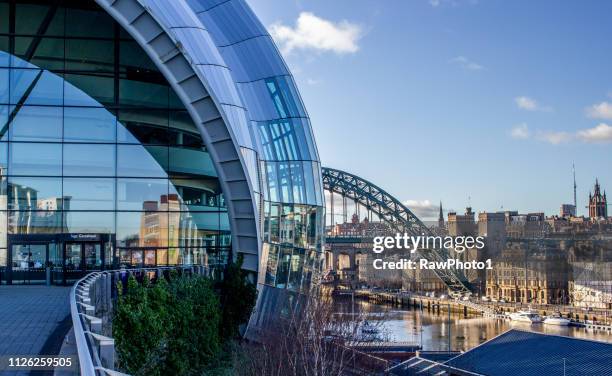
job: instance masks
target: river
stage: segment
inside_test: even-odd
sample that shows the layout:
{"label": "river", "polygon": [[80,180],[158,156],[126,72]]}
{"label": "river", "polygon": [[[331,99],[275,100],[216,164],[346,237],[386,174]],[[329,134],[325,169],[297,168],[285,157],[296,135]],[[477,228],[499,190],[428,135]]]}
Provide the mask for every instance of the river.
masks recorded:
{"label": "river", "polygon": [[[393,341],[411,342],[418,344],[422,344],[422,348],[427,351],[447,351],[449,347],[448,340],[450,327],[451,350],[456,351],[466,351],[512,328],[600,341],[612,342],[612,334],[588,330],[583,328],[554,326],[541,324],[532,324],[501,319],[485,318],[479,316],[465,317],[461,314],[451,314],[450,321],[447,312],[442,312],[438,314],[424,310],[377,305],[357,300],[354,309],[355,314],[362,313],[367,320],[378,323],[384,338]],[[337,301],[338,311],[345,314],[352,313],[350,300]]]}

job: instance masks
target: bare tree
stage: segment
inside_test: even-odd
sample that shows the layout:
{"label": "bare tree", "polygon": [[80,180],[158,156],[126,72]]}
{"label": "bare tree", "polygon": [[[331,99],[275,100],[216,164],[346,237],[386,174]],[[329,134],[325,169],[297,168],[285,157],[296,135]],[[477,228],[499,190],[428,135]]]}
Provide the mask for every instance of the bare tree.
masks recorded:
{"label": "bare tree", "polygon": [[[287,317],[280,319],[280,325],[264,334],[260,343],[247,343],[242,346],[242,357],[236,364],[236,373],[243,375],[281,376],[290,375],[300,376],[367,375],[384,371],[388,365],[386,361],[355,350],[351,347],[361,338],[360,329],[365,321],[366,313],[362,312],[355,315],[337,313],[330,296],[321,294],[317,291],[303,297],[304,301]],[[380,326],[383,320],[378,320],[368,326]]]}

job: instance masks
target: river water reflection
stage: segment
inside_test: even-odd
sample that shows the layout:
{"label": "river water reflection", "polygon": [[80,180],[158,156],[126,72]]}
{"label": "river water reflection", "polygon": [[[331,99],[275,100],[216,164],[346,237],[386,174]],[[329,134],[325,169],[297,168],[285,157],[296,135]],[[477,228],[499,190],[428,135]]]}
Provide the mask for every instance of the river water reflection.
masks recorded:
{"label": "river water reflection", "polygon": [[[375,305],[362,301],[355,301],[354,313],[363,313],[368,321],[379,322],[384,338],[393,341],[402,341],[422,344],[424,350],[431,351],[447,351],[449,347],[449,320],[448,313],[442,312],[438,314],[424,310]],[[451,314],[450,321],[450,332],[451,350],[456,351],[466,351],[512,328],[601,341],[612,342],[612,335],[602,332],[595,332],[582,328],[523,323],[500,319],[478,317],[470,317],[466,318],[460,314]],[[353,312],[350,300],[343,300],[337,302],[339,312],[346,314]]]}

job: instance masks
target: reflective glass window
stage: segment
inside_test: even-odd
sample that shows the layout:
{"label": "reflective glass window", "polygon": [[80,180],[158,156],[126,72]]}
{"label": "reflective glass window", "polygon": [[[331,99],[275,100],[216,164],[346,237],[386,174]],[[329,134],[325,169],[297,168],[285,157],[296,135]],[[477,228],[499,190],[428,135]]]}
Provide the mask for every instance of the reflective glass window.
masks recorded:
{"label": "reflective glass window", "polygon": [[60,141],[62,136],[62,107],[38,106],[22,106],[20,107],[10,107],[14,117],[11,123],[9,134],[12,141]]}
{"label": "reflective glass window", "polygon": [[317,205],[315,186],[319,182],[315,182],[314,177],[313,171],[313,167],[317,167],[317,165],[310,162],[303,162],[304,182],[304,188],[306,196],[306,203],[313,205]]}
{"label": "reflective glass window", "polygon": [[30,67],[33,65],[39,68],[53,70],[64,70],[64,40],[57,38],[44,38],[22,37],[15,37],[15,56],[12,60],[11,65],[15,67]]}
{"label": "reflective glass window", "polygon": [[11,156],[9,166],[9,170],[12,175],[55,176],[61,176],[62,172],[62,167],[61,163],[62,157],[62,144],[38,143],[33,144],[25,143],[11,143],[9,148]]}
{"label": "reflective glass window", "polygon": [[[9,54],[4,51],[8,51],[9,47],[9,41],[8,37],[0,36],[0,67],[8,67],[10,64],[10,58]],[[3,82],[8,82],[8,76],[6,81]]]}
{"label": "reflective glass window", "polygon": [[55,35],[59,36],[63,35],[64,25],[64,10],[50,3],[45,4],[44,2],[35,4],[29,3],[17,3],[15,6],[15,31],[17,34],[30,35],[36,34],[51,35]]}
{"label": "reflective glass window", "polygon": [[5,34],[9,32],[9,4],[6,2],[0,2],[0,33]]}
{"label": "reflective glass window", "polygon": [[65,23],[65,32],[67,37],[87,37],[112,38],[114,34],[113,22],[111,17],[101,10],[94,7],[91,9],[82,9],[88,6],[88,4],[84,3],[78,8],[66,8],[66,19],[70,21]]}
{"label": "reflective glass window", "polygon": [[169,215],[168,237],[170,246],[191,247],[215,247],[218,234],[218,213],[206,213],[170,212]]}
{"label": "reflective glass window", "polygon": [[293,202],[292,192],[291,181],[289,166],[289,162],[280,162],[275,165],[278,167],[278,175],[280,187],[281,196],[281,200],[285,202]]}
{"label": "reflective glass window", "polygon": [[162,249],[158,249],[157,252],[157,259],[156,263],[157,265],[161,265],[163,266],[168,265],[168,249],[164,249],[166,248]]}
{"label": "reflective glass window", "polygon": [[114,68],[114,42],[110,40],[84,39],[66,39],[65,44],[66,64],[65,69],[71,71],[84,71],[107,72],[113,72]]}
{"label": "reflective glass window", "polygon": [[268,197],[269,200],[275,202],[279,202],[280,198],[278,178],[276,167],[276,164],[268,162],[266,165],[267,187]]}
{"label": "reflective glass window", "polygon": [[8,165],[8,143],[4,142],[0,142],[0,176],[6,176],[8,173],[7,169]]}
{"label": "reflective glass window", "polygon": [[116,117],[104,108],[92,108],[66,107],[64,110],[64,140],[71,142],[114,142],[116,129]]}
{"label": "reflective glass window", "polygon": [[265,283],[269,285],[274,286],[275,285],[276,277],[278,262],[279,250],[279,246],[265,243],[263,246],[268,251],[267,260],[265,279]]}
{"label": "reflective glass window", "polygon": [[141,179],[119,178],[117,181],[117,210],[151,210],[155,211],[160,210],[168,210],[168,180],[164,179]]}
{"label": "reflective glass window", "polygon": [[166,247],[168,243],[168,212],[154,212],[117,212],[117,226],[116,230],[117,238],[117,245],[121,247]]}
{"label": "reflective glass window", "polygon": [[115,180],[110,178],[63,178],[63,184],[64,206],[65,210],[115,210]]}
{"label": "reflective glass window", "polygon": [[50,234],[61,233],[63,229],[63,217],[65,212],[57,211],[9,211],[9,234]]}
{"label": "reflective glass window", "polygon": [[184,111],[171,111],[169,114],[169,126],[172,130],[176,130],[178,133],[191,136],[184,140],[176,138],[170,141],[172,144],[183,145],[187,147],[194,147],[198,148],[202,146],[202,139],[188,112],[183,110]]}
{"label": "reflective glass window", "polygon": [[80,211],[71,211],[69,212],[65,212],[65,222],[64,231],[67,233],[90,233],[111,234],[115,232],[115,212],[102,212]]}
{"label": "reflective glass window", "polygon": [[298,289],[301,283],[302,273],[305,254],[304,250],[299,248],[295,248],[291,256],[289,268],[290,268],[288,283],[287,287],[291,289]]}
{"label": "reflective glass window", "polygon": [[172,248],[168,249],[168,264],[171,265],[178,265],[182,263],[180,250],[177,248]]}
{"label": "reflective glass window", "polygon": [[[7,84],[9,81],[9,69],[0,68],[0,104],[9,104],[9,85]],[[0,66],[2,66],[3,57],[0,52]],[[4,121],[3,124],[4,126]]]}
{"label": "reflective glass window", "polygon": [[170,136],[168,126],[169,119],[168,111],[162,110],[154,110],[149,109],[145,110],[123,110],[119,111],[118,118],[119,124],[117,137],[119,143],[149,144],[160,145],[168,145]]}
{"label": "reflective glass window", "polygon": [[269,223],[270,231],[270,241],[277,243],[280,242],[280,204],[271,204],[270,207]]}
{"label": "reflective glass window", "polygon": [[291,180],[292,182],[291,184],[293,188],[293,199],[295,203],[306,203],[306,196],[304,184],[304,176],[301,162],[291,162],[290,165]]}
{"label": "reflective glass window", "polygon": [[181,202],[181,210],[198,211],[210,211],[219,209],[219,202],[220,188],[218,180],[213,178],[189,179],[183,179],[173,178],[169,188],[171,194],[177,194]]}
{"label": "reflective glass window", "polygon": [[202,150],[192,149],[188,148],[170,147],[169,150],[169,170],[175,173],[199,175],[204,176],[216,176],[216,173],[210,154]]}
{"label": "reflective glass window", "polygon": [[43,210],[47,211],[62,210],[62,191],[61,178],[29,177],[10,177],[8,183],[8,208],[14,210]]}
{"label": "reflective glass window", "polygon": [[63,173],[67,176],[111,176],[115,175],[115,145],[91,144],[64,144],[64,162]]}
{"label": "reflective glass window", "polygon": [[134,40],[125,40],[120,42],[120,68],[121,72],[129,73],[135,71],[152,71],[156,73],[157,69],[155,65],[142,50],[140,46]]}
{"label": "reflective glass window", "polygon": [[63,83],[61,78],[47,71],[36,70],[32,69],[12,69],[10,77],[10,102],[14,104],[43,105],[62,105],[63,101],[62,92],[63,94]]}
{"label": "reflective glass window", "polygon": [[114,80],[112,76],[108,76],[89,74],[71,74],[64,74],[65,83],[64,102],[66,106],[98,106],[101,104],[114,104]]}
{"label": "reflective glass window", "polygon": [[159,83],[122,79],[119,83],[119,104],[126,106],[133,106],[157,108],[168,108],[168,99],[169,87],[164,84]]}
{"label": "reflective glass window", "polygon": [[[167,165],[167,147],[157,148],[152,147],[146,148],[140,145],[117,145],[117,151],[118,169],[117,176],[136,177],[166,177],[166,173],[162,165]],[[151,154],[155,151],[155,156],[161,161],[159,161]]]}
{"label": "reflective glass window", "polygon": [[280,247],[280,251],[277,270],[276,282],[276,286],[280,288],[285,288],[287,285],[289,274],[291,262],[292,248],[282,246],[284,247]]}

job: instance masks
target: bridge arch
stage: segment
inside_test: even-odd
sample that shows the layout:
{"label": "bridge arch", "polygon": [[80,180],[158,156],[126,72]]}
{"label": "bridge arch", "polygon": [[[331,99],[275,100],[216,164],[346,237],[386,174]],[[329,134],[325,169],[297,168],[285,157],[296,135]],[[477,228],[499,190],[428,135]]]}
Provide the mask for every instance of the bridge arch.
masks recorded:
{"label": "bridge arch", "polygon": [[[416,215],[397,199],[378,186],[356,175],[337,169],[322,167],[322,177],[324,189],[332,194],[332,203],[334,194],[338,194],[364,207],[369,211],[377,215],[380,219],[391,227],[392,231],[414,235],[434,235],[431,229],[424,224]],[[442,280],[451,292],[466,293],[470,291],[470,286],[464,274],[457,269],[434,269],[436,276]],[[417,251],[421,257],[431,261],[446,261],[450,254],[448,249],[441,248],[437,249],[421,249]]]}

